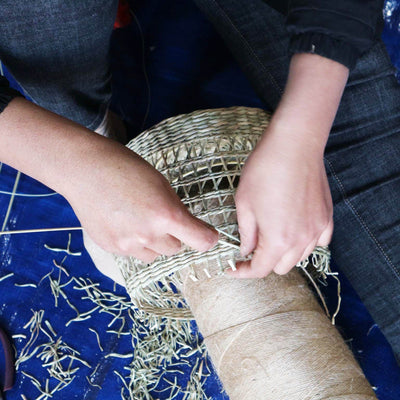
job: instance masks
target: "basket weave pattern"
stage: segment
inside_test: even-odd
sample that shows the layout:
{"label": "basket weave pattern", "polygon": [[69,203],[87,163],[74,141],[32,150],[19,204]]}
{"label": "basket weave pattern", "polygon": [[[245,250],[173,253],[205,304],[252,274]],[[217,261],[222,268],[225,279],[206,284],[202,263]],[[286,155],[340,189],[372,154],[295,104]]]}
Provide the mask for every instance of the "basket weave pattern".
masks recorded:
{"label": "basket weave pattern", "polygon": [[[165,176],[192,214],[235,238],[239,239],[234,200],[234,194],[244,162],[268,124],[269,116],[265,111],[253,108],[233,107],[233,108],[198,111],[168,119],[143,133],[129,143],[127,147],[141,156]],[[204,264],[204,274],[209,275],[222,273],[225,269],[230,268],[228,261],[240,258],[237,242],[224,236],[214,248],[204,254],[185,248],[172,257],[160,257],[149,266],[132,257],[117,257],[117,262],[122,271],[128,292],[137,306],[150,313],[176,318],[191,318],[191,312],[175,289],[179,281],[179,271],[197,264]],[[192,280],[199,278],[193,273]]]}

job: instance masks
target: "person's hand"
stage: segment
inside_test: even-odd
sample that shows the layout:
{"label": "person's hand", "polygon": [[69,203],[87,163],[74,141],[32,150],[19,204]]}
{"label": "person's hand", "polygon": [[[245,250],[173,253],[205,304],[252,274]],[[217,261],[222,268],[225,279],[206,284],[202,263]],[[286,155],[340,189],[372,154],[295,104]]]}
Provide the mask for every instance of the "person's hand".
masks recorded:
{"label": "person's hand", "polygon": [[315,247],[328,245],[333,231],[333,210],[331,197],[321,151],[316,151],[298,135],[271,127],[266,132],[254,151],[248,159],[243,170],[236,196],[237,215],[241,242],[241,253],[245,256],[255,251],[251,261],[238,263],[236,272],[231,273],[236,277],[249,278],[264,277],[272,271],[279,274],[285,274],[300,261],[308,257]]}
{"label": "person's hand", "polygon": [[270,124],[256,148],[247,161],[242,174],[236,196],[236,203],[242,256],[254,252],[251,262],[238,263],[238,270],[232,274],[238,277],[263,277],[272,271],[282,275],[308,256],[316,246],[324,246],[329,244],[333,230],[333,209],[331,196],[323,161],[324,150],[340,101],[348,76],[349,71],[345,66],[335,61],[313,54],[294,54],[291,60],[288,80],[280,103],[271,120]]}
{"label": "person's hand", "polygon": [[[201,221],[193,217],[182,203],[165,178],[141,158],[122,145],[110,139],[104,138],[74,122],[43,109],[22,98],[15,98],[0,115],[0,160],[33,177],[64,196],[70,203],[88,235],[102,248],[116,254],[133,256],[146,262],[152,262],[159,254],[172,255],[181,248],[181,242],[199,251],[205,251],[212,247],[218,240],[217,232]],[[117,273],[110,272],[109,276],[122,283]]]}
{"label": "person's hand", "polygon": [[87,165],[81,169],[83,173],[77,186],[66,196],[74,210],[86,232],[101,248],[119,255],[133,256],[147,263],[152,262],[158,255],[173,255],[181,249],[181,242],[199,251],[205,251],[215,245],[218,239],[218,233],[198,219],[192,216],[180,200],[166,179],[148,163],[133,152],[105,138],[103,148],[97,148],[97,153]]}

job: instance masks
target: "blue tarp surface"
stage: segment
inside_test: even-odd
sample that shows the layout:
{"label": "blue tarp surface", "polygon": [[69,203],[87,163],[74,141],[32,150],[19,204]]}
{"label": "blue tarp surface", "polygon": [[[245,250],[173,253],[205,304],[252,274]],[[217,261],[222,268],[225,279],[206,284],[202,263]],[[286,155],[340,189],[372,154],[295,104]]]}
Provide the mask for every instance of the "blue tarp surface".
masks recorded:
{"label": "blue tarp surface", "polygon": [[[263,107],[225,47],[210,25],[191,2],[176,0],[135,1],[134,8],[140,28],[135,20],[131,26],[115,31],[112,41],[112,62],[114,74],[114,94],[112,106],[129,124],[131,136],[168,117],[199,109],[231,106],[236,105]],[[31,318],[34,311],[44,310],[43,321],[49,320],[57,336],[77,351],[90,366],[75,361],[71,368],[80,367],[73,382],[63,390],[54,395],[52,399],[120,399],[122,383],[114,370],[125,376],[131,359],[105,358],[108,353],[130,354],[134,349],[129,335],[118,336],[105,331],[120,328],[111,324],[114,316],[96,311],[86,321],[66,323],[78,315],[61,295],[57,305],[51,291],[49,278],[42,279],[46,274],[67,284],[71,276],[82,277],[98,283],[101,290],[127,297],[123,288],[113,286],[113,282],[99,273],[93,265],[83,246],[81,233],[73,230],[69,249],[82,255],[71,255],[47,248],[66,248],[69,240],[69,232],[0,236],[0,277],[11,276],[0,282],[0,324],[10,335],[25,334],[29,340],[30,332],[23,327]],[[400,400],[400,370],[385,339],[342,274],[342,307],[336,324],[353,351],[380,400]],[[8,193],[13,191],[18,172],[3,164],[0,171],[0,224],[7,230],[69,226],[78,226],[79,222],[67,202],[58,194],[42,197],[15,196],[11,204]],[[35,400],[41,393],[21,371],[33,376],[44,386],[48,374],[38,357],[21,364],[14,388],[5,395],[8,400],[21,399],[21,395]],[[387,1],[384,10],[386,22],[384,37],[394,64],[400,69],[400,1]],[[63,289],[70,303],[82,313],[93,308],[93,303],[71,283]],[[28,176],[21,175],[17,188],[18,193],[45,195],[53,192]],[[222,391],[217,379],[214,375],[207,379],[206,391],[210,398],[219,400],[228,398]],[[187,368],[183,373],[171,372],[165,375],[172,382],[177,375],[179,385],[185,387],[188,379]],[[336,307],[336,285],[332,282],[325,290],[331,308]],[[21,337],[13,341],[19,355],[27,341]],[[35,346],[48,342],[48,336],[39,331]],[[167,392],[153,392],[154,399],[166,399],[170,396]],[[99,348],[95,334],[89,328],[97,330],[103,350]],[[62,264],[70,276],[59,270],[54,263]],[[49,379],[50,389],[57,383],[54,379]],[[127,309],[120,313],[129,321]],[[145,65],[149,88],[146,82],[143,66]],[[3,371],[3,361],[0,356],[0,371]],[[128,322],[123,332],[129,332]],[[37,285],[19,287],[26,284]],[[86,379],[91,376],[91,384]],[[91,375],[98,365],[97,372]]]}

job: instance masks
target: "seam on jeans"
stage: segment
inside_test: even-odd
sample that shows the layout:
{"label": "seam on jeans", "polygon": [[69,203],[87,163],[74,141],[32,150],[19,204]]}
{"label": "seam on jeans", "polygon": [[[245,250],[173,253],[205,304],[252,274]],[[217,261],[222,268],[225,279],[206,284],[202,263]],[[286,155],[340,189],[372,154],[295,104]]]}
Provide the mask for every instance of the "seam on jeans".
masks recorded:
{"label": "seam on jeans", "polygon": [[380,243],[371,231],[366,223],[360,215],[346,195],[344,187],[340,179],[333,168],[332,163],[328,159],[324,157],[324,159],[327,163],[332,174],[338,185],[344,201],[346,205],[350,208],[353,213],[357,218],[363,228],[371,238],[375,244],[381,252],[384,258],[391,268],[398,279],[400,280],[400,276],[399,272],[394,264],[383,248]]}
{"label": "seam on jeans", "polygon": [[[104,116],[108,109],[111,101],[111,97],[110,99],[100,105],[99,111],[96,117],[92,120],[90,124],[87,125],[87,129],[89,129],[93,131],[97,128],[99,124],[97,122],[100,118],[100,122],[103,120]],[[15,77],[11,74],[16,83],[18,84],[21,89],[23,93],[24,97],[28,97],[32,102],[34,104],[39,106],[43,108],[34,98],[29,92],[29,91],[25,89]],[[105,109],[105,113],[103,113],[103,108]]]}
{"label": "seam on jeans", "polygon": [[256,53],[250,44],[247,40],[237,28],[229,16],[220,5],[217,0],[212,0],[220,10],[224,16],[225,18],[231,25],[237,33],[246,47],[254,57],[258,63],[266,73],[269,77],[272,83],[276,88],[279,92],[281,94],[283,94],[283,90],[269,71],[261,61]]}
{"label": "seam on jeans", "polygon": [[96,116],[86,127],[86,128],[91,130],[94,131],[99,127],[105,118],[108,111],[111,100],[110,99],[100,104],[98,112]]}
{"label": "seam on jeans", "polygon": [[390,77],[395,77],[396,69],[394,66],[389,66],[383,70],[381,70],[377,73],[375,75],[371,74],[368,75],[357,79],[351,80],[351,75],[346,85],[346,87],[352,87],[357,86],[361,84],[379,79]]}
{"label": "seam on jeans", "polygon": [[[369,141],[358,144],[351,144],[346,148],[337,150],[335,154],[339,154],[340,152],[356,148],[365,144],[366,143],[370,144],[374,142],[393,135],[400,133],[398,126],[393,128],[394,129],[387,130],[383,133],[368,139]],[[339,132],[331,132],[330,135],[336,137],[347,134],[350,132],[362,131],[368,128],[377,123],[375,120],[370,123],[366,123],[365,125],[359,124],[356,128],[352,126],[346,129]],[[393,119],[398,119],[400,114],[396,114],[389,117],[385,119],[385,123],[389,122]]]}

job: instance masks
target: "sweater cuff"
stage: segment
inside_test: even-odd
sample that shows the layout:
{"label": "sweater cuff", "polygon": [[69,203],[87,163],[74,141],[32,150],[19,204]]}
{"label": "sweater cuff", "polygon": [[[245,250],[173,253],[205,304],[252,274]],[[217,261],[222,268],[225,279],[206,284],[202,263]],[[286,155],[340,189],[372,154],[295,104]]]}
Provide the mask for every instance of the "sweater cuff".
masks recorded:
{"label": "sweater cuff", "polygon": [[23,97],[21,93],[18,91],[14,89],[10,88],[9,84],[7,80],[7,79],[2,76],[0,76],[0,113],[4,110],[11,101],[12,100],[16,97]]}
{"label": "sweater cuff", "polygon": [[325,34],[319,33],[306,32],[301,34],[291,36],[289,48],[289,52],[293,54],[298,53],[307,53],[316,54],[336,61],[346,66],[351,70],[355,65],[360,55],[356,48],[344,41],[337,39]]}

